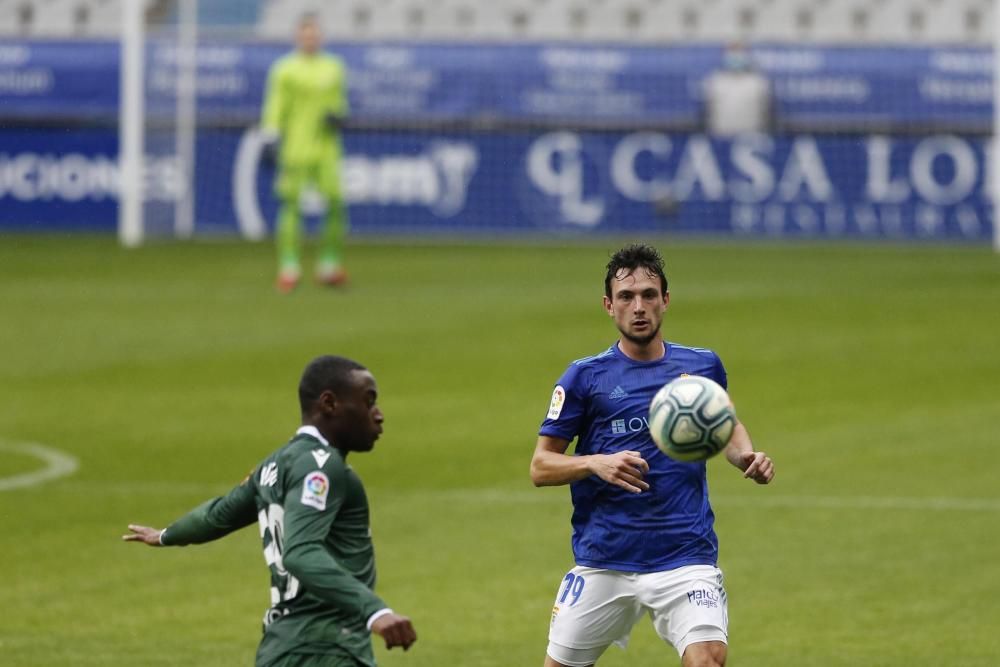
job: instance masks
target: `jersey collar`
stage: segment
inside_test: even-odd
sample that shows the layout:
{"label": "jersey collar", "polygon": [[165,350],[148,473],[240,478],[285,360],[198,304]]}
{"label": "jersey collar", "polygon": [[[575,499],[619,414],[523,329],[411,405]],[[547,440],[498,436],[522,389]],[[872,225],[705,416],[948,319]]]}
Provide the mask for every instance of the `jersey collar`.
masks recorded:
{"label": "jersey collar", "polygon": [[670,356],[670,350],[671,344],[665,340],[663,341],[664,351],[664,355],[659,359],[648,361],[641,361],[633,359],[624,353],[619,347],[620,341],[616,341],[611,348],[614,355],[634,365],[641,366],[650,366],[666,362]]}
{"label": "jersey collar", "polygon": [[296,431],[296,435],[307,435],[316,439],[325,446],[330,447],[329,443],[315,426],[310,425],[306,425],[301,427]]}

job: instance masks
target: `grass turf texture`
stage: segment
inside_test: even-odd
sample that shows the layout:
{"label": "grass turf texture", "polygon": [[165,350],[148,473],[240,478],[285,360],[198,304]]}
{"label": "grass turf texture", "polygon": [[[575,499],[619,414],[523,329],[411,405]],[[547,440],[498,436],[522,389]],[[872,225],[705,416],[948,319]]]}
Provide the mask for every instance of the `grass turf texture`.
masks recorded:
{"label": "grass turf texture", "polygon": [[[412,616],[421,639],[408,654],[377,648],[382,666],[540,666],[553,597],[570,562],[568,489],[533,489],[526,468],[553,383],[570,360],[603,350],[616,336],[601,308],[603,266],[614,243],[575,247],[355,245],[348,250],[353,285],[341,293],[307,285],[288,297],[274,293],[272,248],[238,243],[157,246],[122,252],[110,239],[9,236],[0,240],[0,440],[38,442],[72,453],[81,463],[74,476],[0,494],[0,551],[5,580],[0,655],[11,666],[251,665],[267,595],[266,572],[254,527],[209,546],[158,551],[118,541],[128,521],[162,525],[211,495],[225,491],[297,426],[295,384],[306,360],[329,351],[362,359],[378,378],[387,431],[374,452],[350,458],[370,491],[382,594],[399,611]],[[664,328],[669,340],[717,348],[727,364],[734,399],[757,444],[775,458],[778,476],[772,488],[755,487],[719,458],[709,468],[730,604],[730,664],[742,666],[996,665],[1000,651],[1000,462],[995,448],[1000,402],[1000,259],[984,248],[663,243],[673,297]],[[609,648],[601,667],[678,663],[643,620],[627,652]],[[0,477],[30,470],[22,455],[0,452]]]}

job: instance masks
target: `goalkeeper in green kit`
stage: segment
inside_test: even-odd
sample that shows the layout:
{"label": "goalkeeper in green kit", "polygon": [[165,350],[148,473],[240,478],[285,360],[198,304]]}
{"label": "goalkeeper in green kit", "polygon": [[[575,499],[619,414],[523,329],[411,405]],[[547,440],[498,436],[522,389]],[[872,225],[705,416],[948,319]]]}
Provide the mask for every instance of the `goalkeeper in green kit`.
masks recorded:
{"label": "goalkeeper in green kit", "polygon": [[181,546],[212,541],[253,523],[259,523],[264,558],[270,570],[270,606],[265,613],[263,636],[256,655],[256,667],[375,667],[370,633],[381,635],[389,649],[398,646],[408,649],[417,639],[409,618],[396,614],[373,590],[376,576],[367,498],[359,476],[345,462],[349,452],[370,451],[382,431],[383,416],[376,403],[377,389],[373,375],[359,364],[343,357],[321,356],[307,364],[298,388],[303,423],[288,443],[262,460],[245,480],[226,495],[209,500],[161,530],[132,523],[123,539],[153,546]]}
{"label": "goalkeeper in green kit", "polygon": [[341,59],[323,51],[319,25],[315,14],[305,14],[299,21],[296,38],[296,50],[278,60],[269,72],[261,123],[265,144],[265,157],[277,161],[276,193],[281,203],[276,229],[279,270],[277,284],[279,291],[290,292],[300,282],[303,227],[299,200],[304,189],[311,185],[325,200],[327,209],[321,225],[319,255],[316,270],[316,281],[326,285],[341,285],[348,280],[343,264],[343,248],[348,222],[342,193],[340,167],[343,152],[339,130],[349,111],[346,67]]}

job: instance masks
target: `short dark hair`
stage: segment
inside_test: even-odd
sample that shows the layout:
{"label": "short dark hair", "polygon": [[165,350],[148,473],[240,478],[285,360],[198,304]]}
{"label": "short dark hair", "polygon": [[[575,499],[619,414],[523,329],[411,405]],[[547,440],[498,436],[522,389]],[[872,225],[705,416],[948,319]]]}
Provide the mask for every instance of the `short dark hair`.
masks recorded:
{"label": "short dark hair", "polygon": [[296,27],[301,28],[310,25],[319,25],[320,20],[319,15],[316,11],[306,11],[300,14]]}
{"label": "short dark hair", "polygon": [[357,362],[347,358],[333,355],[325,355],[316,358],[309,362],[302,374],[298,389],[300,407],[303,413],[307,413],[323,392],[329,390],[336,394],[345,392],[351,385],[351,372],[358,370],[367,370],[364,366]]}
{"label": "short dark hair", "polygon": [[641,244],[632,244],[620,249],[612,255],[607,265],[607,272],[605,278],[605,295],[611,299],[611,281],[623,272],[627,275],[642,267],[650,274],[659,277],[663,295],[668,291],[668,283],[664,270],[664,260],[658,251],[649,245]]}

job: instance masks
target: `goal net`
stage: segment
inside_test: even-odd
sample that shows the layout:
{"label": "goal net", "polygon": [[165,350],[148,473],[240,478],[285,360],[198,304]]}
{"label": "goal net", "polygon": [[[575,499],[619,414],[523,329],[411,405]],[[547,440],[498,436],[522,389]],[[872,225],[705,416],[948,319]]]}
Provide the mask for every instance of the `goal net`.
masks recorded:
{"label": "goal net", "polygon": [[[550,0],[545,3],[461,0],[175,0],[147,2],[145,16],[126,16],[122,54],[122,239],[129,244],[152,238],[238,234],[254,240],[270,235],[278,204],[272,191],[273,169],[261,160],[262,138],[256,129],[269,65],[291,49],[297,19],[305,12],[317,13],[329,50],[348,64],[352,116],[344,134],[343,187],[354,235],[486,235],[700,234],[749,237],[861,238],[1000,243],[992,213],[994,120],[995,0],[902,0],[823,2],[816,0],[751,0],[687,3],[646,0]],[[324,201],[308,191],[301,202],[307,217],[322,214]]]}

